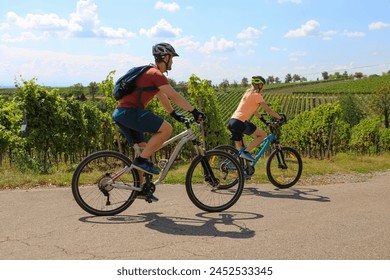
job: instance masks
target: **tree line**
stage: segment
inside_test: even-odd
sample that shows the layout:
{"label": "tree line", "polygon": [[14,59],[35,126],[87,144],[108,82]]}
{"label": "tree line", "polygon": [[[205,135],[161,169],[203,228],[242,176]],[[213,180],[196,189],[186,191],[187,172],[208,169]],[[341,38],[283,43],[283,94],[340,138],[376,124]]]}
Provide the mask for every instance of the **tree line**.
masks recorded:
{"label": "tree line", "polygon": [[[111,149],[120,151],[132,157],[132,151],[113,122],[111,115],[117,103],[112,94],[114,83],[113,77],[116,72],[112,70],[102,82],[97,84],[100,97],[82,98],[73,94],[61,93],[61,89],[49,88],[38,85],[36,78],[29,81],[21,80],[10,101],[0,100],[0,165],[16,167],[21,170],[31,170],[42,173],[52,172],[64,166],[71,169],[83,158],[92,152],[104,149]],[[353,151],[357,153],[377,154],[390,151],[390,129],[383,124],[389,122],[380,114],[366,119],[359,115],[353,100],[331,104],[324,104],[315,109],[298,115],[282,128],[282,143],[296,147],[303,155],[322,158],[343,151]],[[219,144],[229,143],[229,135],[221,115],[226,108],[226,104],[220,104],[215,89],[208,80],[203,80],[193,74],[187,83],[181,86],[181,92],[196,106],[207,114],[208,118],[199,133],[207,150]],[[160,105],[155,98],[149,105],[148,109],[152,110],[171,122],[175,122]],[[389,84],[378,90],[377,107],[381,104],[389,104]],[[195,156],[190,146],[185,149],[180,156],[183,161]],[[158,156],[167,158],[171,154],[173,147],[166,147]],[[175,123],[173,134],[181,132],[184,128],[183,124]],[[275,100],[271,105],[275,111],[280,111],[280,102]],[[260,120],[253,120],[261,127]],[[227,98],[225,102],[232,102]]]}

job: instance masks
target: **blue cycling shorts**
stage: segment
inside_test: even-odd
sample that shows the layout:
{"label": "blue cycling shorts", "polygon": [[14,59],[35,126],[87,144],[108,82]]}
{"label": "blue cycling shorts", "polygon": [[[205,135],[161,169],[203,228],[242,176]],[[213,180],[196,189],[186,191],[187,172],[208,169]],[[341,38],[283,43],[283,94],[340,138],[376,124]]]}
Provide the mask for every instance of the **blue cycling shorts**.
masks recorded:
{"label": "blue cycling shorts", "polygon": [[116,108],[112,115],[113,119],[120,128],[128,143],[131,145],[138,143],[145,142],[144,132],[152,133],[156,133],[160,128],[164,120],[160,117],[147,110],[143,110],[139,108]]}

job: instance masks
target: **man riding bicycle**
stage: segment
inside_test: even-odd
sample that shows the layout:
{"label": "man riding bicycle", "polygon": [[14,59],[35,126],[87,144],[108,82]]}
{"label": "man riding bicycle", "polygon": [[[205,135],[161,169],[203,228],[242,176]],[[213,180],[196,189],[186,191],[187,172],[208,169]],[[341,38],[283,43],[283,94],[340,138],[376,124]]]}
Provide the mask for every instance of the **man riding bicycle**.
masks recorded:
{"label": "man riding bicycle", "polygon": [[[160,43],[153,46],[152,51],[155,61],[151,68],[142,74],[137,79],[137,86],[140,88],[155,87],[155,89],[136,92],[126,95],[120,99],[117,106],[112,115],[113,119],[120,128],[130,146],[136,144],[140,147],[141,154],[133,160],[133,167],[143,172],[151,174],[159,174],[159,170],[148,159],[169,137],[173,130],[172,125],[164,119],[145,109],[148,103],[156,96],[166,111],[174,118],[178,121],[183,121],[184,116],[175,112],[169,100],[174,102],[179,107],[191,113],[197,121],[205,120],[206,116],[203,112],[199,111],[193,106],[169,84],[169,81],[163,73],[172,69],[173,57],[179,56],[171,45],[167,43]],[[145,132],[153,133],[152,137],[146,143],[144,135]],[[141,94],[141,101],[139,105],[138,94]]]}

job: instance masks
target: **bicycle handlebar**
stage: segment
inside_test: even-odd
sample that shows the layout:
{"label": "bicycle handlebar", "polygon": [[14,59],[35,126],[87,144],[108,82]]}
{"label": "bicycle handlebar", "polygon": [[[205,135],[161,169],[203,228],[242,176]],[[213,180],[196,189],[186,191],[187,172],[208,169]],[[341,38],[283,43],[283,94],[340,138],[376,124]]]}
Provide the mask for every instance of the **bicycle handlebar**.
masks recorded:
{"label": "bicycle handlebar", "polygon": [[200,125],[202,123],[197,121],[192,117],[190,118],[184,118],[183,122],[187,128],[187,129],[191,127],[189,126],[194,123],[196,123]]}
{"label": "bicycle handlebar", "polygon": [[265,116],[268,116],[268,114],[261,114],[260,120],[265,124],[268,126],[276,126],[274,125],[280,126],[286,123],[287,123],[287,118],[285,114],[281,113],[282,114],[278,114],[281,115],[283,118],[283,120],[269,121],[265,119]]}

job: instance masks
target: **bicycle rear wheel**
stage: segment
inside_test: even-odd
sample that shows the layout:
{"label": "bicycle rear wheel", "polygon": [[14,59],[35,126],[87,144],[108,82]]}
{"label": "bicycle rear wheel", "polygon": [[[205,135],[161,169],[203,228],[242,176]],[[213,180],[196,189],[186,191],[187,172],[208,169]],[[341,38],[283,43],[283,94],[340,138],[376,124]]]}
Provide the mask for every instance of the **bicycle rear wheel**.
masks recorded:
{"label": "bicycle rear wheel", "polygon": [[186,179],[186,187],[187,193],[191,201],[199,208],[208,212],[217,212],[225,210],[233,206],[237,201],[242,193],[245,181],[243,171],[237,159],[225,151],[217,150],[209,150],[211,151],[206,151],[205,156],[199,156],[194,159],[187,172]]}
{"label": "bicycle rear wheel", "polygon": [[[126,166],[131,166],[131,160],[122,154],[114,151],[99,151],[88,156],[79,164],[74,172],[72,180],[72,191],[74,198],[80,207],[87,212],[93,215],[100,216],[115,215],[127,209],[133,202],[136,196],[136,191],[125,189],[120,189],[106,183],[116,174]],[[134,169],[132,169],[121,175],[115,182],[122,182],[135,187],[139,187],[140,183],[138,172]]]}
{"label": "bicycle rear wheel", "polygon": [[277,187],[281,189],[285,189],[291,187],[297,183],[302,173],[303,166],[301,157],[299,153],[294,149],[290,147],[277,147],[270,155],[267,161],[266,167],[267,175],[271,183]]}
{"label": "bicycle rear wheel", "polygon": [[[219,145],[212,149],[217,150],[221,150],[226,152],[230,154],[237,159],[238,163],[239,162],[242,169],[245,170],[245,164],[243,159],[239,157],[238,158],[239,151],[234,147],[230,145]],[[232,182],[221,185],[220,188],[224,188],[227,189],[237,184],[237,182],[236,180],[232,181]]]}
{"label": "bicycle rear wheel", "polygon": [[234,147],[230,145],[219,145],[214,148],[213,149],[225,151],[229,153],[235,157],[244,168],[244,160],[240,157],[238,157],[239,151]]}

